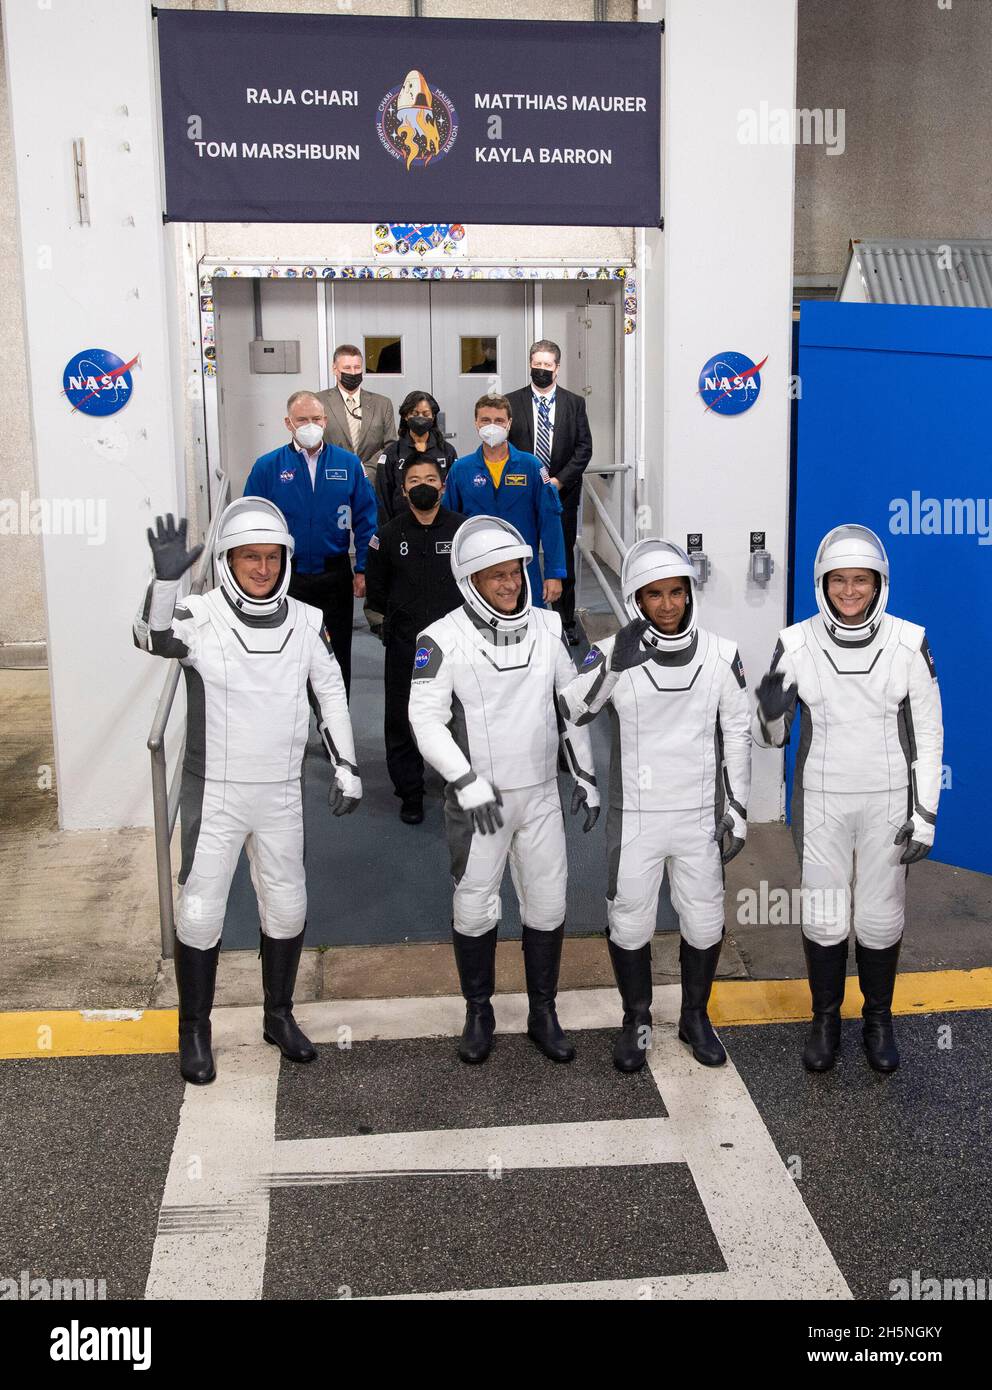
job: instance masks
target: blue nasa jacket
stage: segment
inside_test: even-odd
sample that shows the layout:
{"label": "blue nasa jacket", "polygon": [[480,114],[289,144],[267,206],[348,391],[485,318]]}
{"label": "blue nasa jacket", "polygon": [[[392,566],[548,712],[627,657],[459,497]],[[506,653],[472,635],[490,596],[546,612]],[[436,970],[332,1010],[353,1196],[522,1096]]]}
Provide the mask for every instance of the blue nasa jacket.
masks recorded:
{"label": "blue nasa jacket", "polygon": [[447,507],[466,516],[481,514],[501,517],[517,528],[532,549],[533,558],[528,567],[533,602],[540,606],[543,584],[538,555],[541,546],[544,552],[544,578],[563,579],[566,575],[564,538],[560,518],[562,509],[556,488],[547,481],[538,458],[509,444],[509,456],[498,488],[494,487],[481,447],[473,453],[458,459],[452,466],[446,482],[444,502]]}
{"label": "blue nasa jacket", "polygon": [[245,483],[244,496],[261,496],[276,504],[284,514],[295,543],[293,564],[296,572],[304,574],[324,573],[324,557],[348,553],[353,531],[355,535],[355,572],[364,573],[369,540],[375,531],[377,512],[375,494],[356,455],[326,443],[318,456],[315,487],[311,483],[305,454],[288,444],[257,459]]}

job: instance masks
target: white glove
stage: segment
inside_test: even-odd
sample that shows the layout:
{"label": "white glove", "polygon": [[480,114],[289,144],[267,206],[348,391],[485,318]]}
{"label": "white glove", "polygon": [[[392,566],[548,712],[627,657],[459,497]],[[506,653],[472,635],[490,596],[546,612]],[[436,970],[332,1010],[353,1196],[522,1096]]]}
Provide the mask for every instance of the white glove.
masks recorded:
{"label": "white glove", "polygon": [[351,813],[356,807],[362,796],[362,785],[358,774],[342,763],[334,766],[334,774],[329,793],[328,802],[330,809],[336,817]]}
{"label": "white glove", "polygon": [[[743,849],[747,833],[747,822],[741,818],[733,808],[729,805],[716,827],[713,837],[721,851],[721,860],[725,866]],[[730,843],[724,849],[723,840],[726,835],[730,836]]]}
{"label": "white glove", "polygon": [[482,834],[493,833],[504,824],[499,808],[502,804],[500,793],[485,780],[473,773],[469,773],[470,780],[461,785],[453,784],[459,808],[471,814],[474,829]]}
{"label": "white glove", "polygon": [[576,774],[570,809],[571,814],[576,815],[584,806],[585,812],[585,820],[582,831],[587,834],[595,825],[600,813],[600,799],[596,781]]}
{"label": "white glove", "polygon": [[914,812],[900,828],[896,834],[894,841],[896,845],[905,844],[905,848],[899,862],[907,865],[924,859],[929,853],[934,841],[935,825],[926,821]]}

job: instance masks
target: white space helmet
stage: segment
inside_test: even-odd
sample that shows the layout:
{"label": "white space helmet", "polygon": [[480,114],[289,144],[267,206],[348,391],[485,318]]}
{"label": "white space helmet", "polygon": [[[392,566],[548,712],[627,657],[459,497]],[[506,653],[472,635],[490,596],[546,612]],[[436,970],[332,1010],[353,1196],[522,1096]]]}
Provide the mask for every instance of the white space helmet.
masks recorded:
{"label": "white space helmet", "polygon": [[[451,568],[465,604],[492,629],[504,633],[510,633],[526,627],[532,600],[527,566],[532,557],[532,548],[512,525],[500,518],[478,515],[468,519],[456,530],[451,549]],[[516,612],[510,615],[503,614],[488,604],[473,584],[470,577],[482,570],[509,560],[520,560],[523,582]]]}
{"label": "white space helmet", "polygon": [[[856,642],[871,637],[876,630],[886,609],[889,587],[889,564],[883,544],[877,535],[866,527],[856,524],[844,524],[833,529],[821,540],[814,563],[814,586],[817,606],[831,634],[841,641]],[[844,568],[859,568],[871,570],[879,576],[879,586],[861,621],[856,624],[847,624],[831,605],[826,592],[827,576],[831,571]]]}
{"label": "white space helmet", "polygon": [[621,588],[625,607],[631,619],[642,619],[646,617],[637,601],[637,592],[646,585],[657,580],[686,577],[690,581],[685,613],[678,632],[670,635],[663,634],[651,625],[646,631],[643,639],[660,651],[679,651],[689,646],[694,636],[696,624],[695,572],[688,554],[676,544],[663,539],[648,538],[635,543],[624,557],[621,570]]}
{"label": "white space helmet", "polygon": [[[283,514],[277,506],[266,499],[255,497],[244,497],[229,504],[221,517],[215,543],[214,552],[221,588],[236,607],[247,615],[264,616],[275,612],[284,600],[291,578],[290,562],[294,549],[294,541]],[[281,545],[284,549],[279,578],[273,591],[263,599],[251,597],[240,588],[229,565],[228,554],[231,549],[248,544]]]}

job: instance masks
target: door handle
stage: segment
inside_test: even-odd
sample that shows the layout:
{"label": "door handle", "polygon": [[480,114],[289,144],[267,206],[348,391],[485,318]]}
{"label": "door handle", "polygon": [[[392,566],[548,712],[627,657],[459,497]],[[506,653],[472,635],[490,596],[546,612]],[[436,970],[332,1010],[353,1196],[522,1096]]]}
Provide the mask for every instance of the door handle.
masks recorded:
{"label": "door handle", "polygon": [[593,390],[592,386],[584,386],[583,389],[582,394],[587,397],[591,395]]}

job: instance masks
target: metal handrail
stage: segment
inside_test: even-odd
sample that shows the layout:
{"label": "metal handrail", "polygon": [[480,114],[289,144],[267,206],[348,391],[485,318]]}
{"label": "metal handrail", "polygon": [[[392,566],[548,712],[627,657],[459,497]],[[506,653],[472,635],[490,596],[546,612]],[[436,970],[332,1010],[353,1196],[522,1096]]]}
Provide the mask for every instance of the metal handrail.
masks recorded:
{"label": "metal handrail", "polygon": [[588,488],[586,494],[592,502],[599,518],[607,533],[622,558],[629,548],[620,535],[608,514],[602,501],[593,489]]}
{"label": "metal handrail", "polygon": [[[578,538],[578,548],[598,583],[617,621],[623,626],[630,620],[617,599],[590,544],[583,535]],[[629,549],[608,514],[602,501],[593,488],[589,487],[584,493],[591,501],[598,518],[622,558]],[[626,472],[629,466],[622,465],[615,468],[604,469],[600,475],[607,472]]]}
{"label": "metal handrail", "polygon": [[[165,739],[166,728],[172,711],[182,669],[178,660],[169,661],[169,667],[147,742],[151,757],[152,800],[162,955],[165,960],[172,957],[175,922],[172,880],[171,841],[178,813],[186,733],[170,787],[168,779]],[[213,549],[219,522],[230,493],[230,481],[226,473],[220,476],[216,507],[208,530],[203,552],[194,569],[189,593],[203,593],[213,559]]]}

